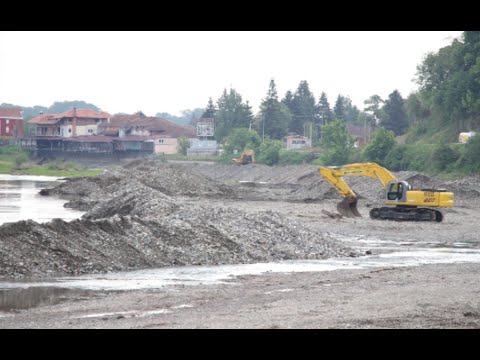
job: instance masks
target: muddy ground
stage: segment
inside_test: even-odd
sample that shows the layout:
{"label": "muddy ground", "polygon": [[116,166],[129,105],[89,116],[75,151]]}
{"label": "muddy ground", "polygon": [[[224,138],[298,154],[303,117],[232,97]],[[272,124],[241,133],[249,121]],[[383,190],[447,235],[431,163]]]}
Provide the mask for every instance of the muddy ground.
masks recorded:
{"label": "muddy ground", "polygon": [[370,270],[341,270],[326,272],[282,274],[270,274],[237,278],[229,284],[180,287],[176,286],[156,291],[135,291],[120,293],[101,293],[92,298],[81,296],[63,299],[60,304],[44,306],[8,313],[0,318],[0,328],[115,328],[144,329],[173,328],[192,329],[261,328],[265,329],[370,328],[480,328],[480,309],[479,305],[480,287],[478,279],[480,264],[458,264],[454,265],[427,265],[419,267],[393,268]]}
{"label": "muddy ground", "polygon": [[[406,247],[421,244],[428,246],[448,246],[461,242],[473,247],[480,247],[480,177],[474,176],[455,181],[442,182],[414,172],[401,172],[396,175],[418,187],[443,187],[456,193],[456,208],[444,210],[445,220],[441,223],[394,222],[368,219],[369,208],[382,204],[382,193],[379,182],[366,178],[354,178],[347,180],[360,196],[359,209],[365,217],[353,219],[333,219],[323,214],[322,210],[333,212],[339,196],[318,175],[318,167],[305,165],[273,168],[261,165],[236,166],[228,165],[164,164],[157,162],[136,161],[122,168],[112,169],[98,178],[73,180],[45,193],[72,199],[68,206],[88,211],[83,218],[69,225],[59,221],[44,225],[28,223],[0,226],[1,241],[0,260],[3,279],[101,272],[174,265],[239,263],[346,256],[362,256],[367,252],[375,254],[389,249],[359,247],[355,242],[337,241],[341,238],[376,238],[402,243]],[[285,274],[270,274],[237,278],[227,285],[174,286],[163,290],[100,294],[95,297],[65,298],[62,303],[18,311],[0,318],[0,328],[277,328],[478,328],[480,324],[479,276],[480,264],[449,264],[414,267]],[[278,239],[289,239],[288,244]]]}

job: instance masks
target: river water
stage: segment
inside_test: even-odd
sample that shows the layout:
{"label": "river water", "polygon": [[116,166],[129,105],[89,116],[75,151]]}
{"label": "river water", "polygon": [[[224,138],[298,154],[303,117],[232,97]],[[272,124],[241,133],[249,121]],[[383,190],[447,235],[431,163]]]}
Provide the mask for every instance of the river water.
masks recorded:
{"label": "river water", "polygon": [[68,201],[53,197],[47,197],[39,195],[39,191],[43,188],[47,188],[52,187],[59,183],[59,178],[46,176],[12,175],[6,175],[0,174],[0,225],[4,223],[31,219],[37,222],[42,223],[47,222],[55,218],[60,218],[69,221],[80,217],[84,212],[66,208],[62,207]]}

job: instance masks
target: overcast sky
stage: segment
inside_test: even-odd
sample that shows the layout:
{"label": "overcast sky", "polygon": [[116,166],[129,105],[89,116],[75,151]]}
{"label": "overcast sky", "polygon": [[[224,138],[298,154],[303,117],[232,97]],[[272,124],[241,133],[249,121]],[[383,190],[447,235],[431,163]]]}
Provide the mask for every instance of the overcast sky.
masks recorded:
{"label": "overcast sky", "polygon": [[428,52],[435,52],[460,35],[461,31],[415,32],[323,32],[0,32],[0,102],[29,106],[37,105],[50,106],[54,101],[81,100],[92,103],[113,114],[119,112],[132,113],[139,110],[152,116],[159,112],[178,114],[181,110],[205,107],[210,96],[216,101],[224,89],[232,87],[250,102],[255,113],[266,94],[270,79],[275,80],[280,98],[289,90],[294,91],[301,80],[307,80],[317,101],[322,91],[326,92],[332,108],[338,95],[350,96],[354,105],[363,110],[363,101],[375,93],[385,98],[396,88],[405,97],[417,87],[413,81],[417,66]]}

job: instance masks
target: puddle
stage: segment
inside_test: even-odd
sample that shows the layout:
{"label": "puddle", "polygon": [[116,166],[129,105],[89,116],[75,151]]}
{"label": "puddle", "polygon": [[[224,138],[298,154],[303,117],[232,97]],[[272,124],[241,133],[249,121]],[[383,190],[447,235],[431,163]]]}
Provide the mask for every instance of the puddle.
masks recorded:
{"label": "puddle", "polygon": [[[86,298],[90,298],[94,293],[91,291],[65,288],[53,287],[38,287],[18,288],[0,289],[0,312],[8,312],[16,310],[26,309],[42,305],[54,305],[66,300]],[[7,315],[0,313],[0,317],[4,317]]]}
{"label": "puddle", "polygon": [[297,260],[268,263],[230,265],[173,267],[104,274],[96,274],[73,277],[62,277],[46,282],[0,282],[0,290],[11,289],[54,288],[102,291],[153,290],[175,285],[192,286],[202,284],[235,284],[235,277],[246,275],[257,275],[270,272],[284,273],[295,272],[329,271],[345,269],[360,269],[394,267],[417,266],[427,264],[454,263],[473,263],[480,262],[480,249],[434,248],[436,249],[416,249],[412,251],[403,251],[387,253],[356,258],[342,258],[323,260]]}

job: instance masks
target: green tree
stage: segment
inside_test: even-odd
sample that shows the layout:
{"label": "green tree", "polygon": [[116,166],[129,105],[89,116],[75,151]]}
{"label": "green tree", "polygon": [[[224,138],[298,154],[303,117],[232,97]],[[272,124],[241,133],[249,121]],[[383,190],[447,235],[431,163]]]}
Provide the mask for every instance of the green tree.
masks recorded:
{"label": "green tree", "polygon": [[200,116],[203,118],[214,118],[215,116],[216,110],[215,106],[211,97],[210,97],[206,108],[202,115]]}
{"label": "green tree", "polygon": [[257,158],[258,162],[268,165],[273,165],[278,163],[280,158],[280,151],[283,147],[283,143],[278,140],[274,140],[267,138],[260,145]]}
{"label": "green tree", "polygon": [[345,99],[342,95],[339,94],[336,101],[334,107],[334,111],[333,109],[335,119],[340,120],[345,120],[346,116]]}
{"label": "green tree", "polygon": [[246,148],[250,149],[257,150],[261,142],[261,138],[256,131],[243,128],[236,128],[238,129],[233,129],[227,137],[225,137],[224,142],[225,146],[224,147],[225,153],[229,154],[233,154],[235,149],[237,152],[241,152]]}
{"label": "green tree", "polygon": [[292,102],[289,108],[292,118],[289,128],[289,132],[294,132],[301,135],[305,131],[304,127],[305,123],[315,123],[316,112],[316,108],[315,99],[313,93],[310,91],[309,86],[307,81],[303,80],[300,83],[293,97]]}
{"label": "green tree", "polygon": [[366,146],[364,150],[364,155],[366,160],[375,162],[380,163],[384,163],[385,159],[388,154],[393,148],[395,144],[395,138],[392,132],[382,128],[376,131],[373,139],[371,143]]}
{"label": "green tree", "polygon": [[372,128],[375,128],[378,122],[385,118],[385,113],[383,109],[384,100],[380,96],[375,94],[371,96],[366,100],[364,102],[365,106],[363,111],[367,113],[371,116],[370,124]]}
{"label": "green tree", "polygon": [[388,130],[392,131],[397,135],[401,135],[405,132],[408,127],[408,122],[406,114],[404,108],[404,101],[401,95],[398,90],[394,90],[389,96],[388,100],[385,102],[384,109],[386,116],[381,122],[381,126]]}
{"label": "green tree", "polygon": [[216,124],[215,136],[218,141],[222,141],[230,132],[233,128],[239,128],[243,127],[248,128],[252,122],[253,116],[251,108],[248,102],[244,103],[243,104],[241,95],[232,88],[229,92],[225,89],[222,95],[217,102],[217,110],[215,118]]}
{"label": "green tree", "polygon": [[411,124],[415,124],[426,118],[431,114],[428,108],[421,99],[421,95],[417,93],[411,93],[408,97],[405,102],[405,111],[408,119]]}
{"label": "green tree", "polygon": [[323,137],[322,138],[322,149],[321,160],[326,165],[342,165],[348,163],[353,153],[353,145],[355,140],[347,131],[345,122],[340,120],[336,120],[326,125],[322,126]]}
{"label": "green tree", "polygon": [[187,151],[190,146],[190,142],[188,138],[184,136],[180,137],[179,137],[177,141],[178,141],[178,149],[179,153],[184,154],[182,155],[187,155]]}
{"label": "green tree", "polygon": [[324,125],[333,120],[333,115],[327,96],[325,92],[322,92],[317,105],[317,115],[320,119],[321,120],[321,124]]}
{"label": "green tree", "polygon": [[278,96],[274,79],[270,81],[269,89],[266,97],[262,102],[260,106],[260,116],[262,128],[262,136],[264,134],[274,139],[282,139],[287,133],[288,125],[291,120],[291,115],[287,106],[278,101]]}

